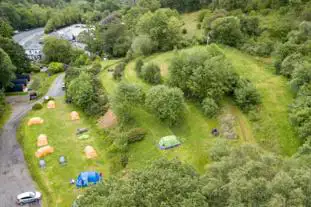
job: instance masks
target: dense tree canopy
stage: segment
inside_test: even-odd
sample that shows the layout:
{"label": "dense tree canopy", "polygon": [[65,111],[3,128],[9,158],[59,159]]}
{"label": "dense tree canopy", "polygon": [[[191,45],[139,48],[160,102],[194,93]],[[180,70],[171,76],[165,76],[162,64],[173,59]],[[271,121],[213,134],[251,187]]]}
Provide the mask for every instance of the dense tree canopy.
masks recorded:
{"label": "dense tree canopy", "polygon": [[183,92],[178,88],[170,88],[166,86],[162,85],[158,85],[151,88],[148,92],[146,96],[145,104],[147,108],[148,108],[160,119],[168,122],[168,123],[172,125],[177,123],[181,118],[183,114],[184,106],[184,101]]}
{"label": "dense tree canopy", "polygon": [[67,40],[59,39],[55,37],[46,37],[44,41],[43,53],[45,54],[45,61],[50,62],[54,61],[55,62],[60,62],[68,64],[71,61],[72,49],[71,45]]}
{"label": "dense tree canopy", "polygon": [[11,38],[13,33],[13,29],[9,23],[3,19],[0,18],[0,36],[8,38]]}
{"label": "dense tree canopy", "polygon": [[30,61],[27,57],[25,53],[25,51],[23,47],[17,43],[13,41],[14,40],[8,38],[4,38],[0,36],[0,48],[2,48],[9,56],[13,64],[15,65],[16,69],[16,73],[21,73],[30,72]]}
{"label": "dense tree canopy", "polygon": [[99,54],[99,55],[105,53],[115,57],[121,57],[125,56],[125,55],[131,46],[131,35],[129,31],[126,26],[126,25],[119,23],[109,23],[111,24],[97,26],[96,30],[95,30],[94,34],[97,38],[91,38],[90,41],[87,41],[88,48],[91,52]]}
{"label": "dense tree canopy", "polygon": [[143,91],[139,86],[132,84],[121,82],[118,86],[112,101],[113,102],[112,106],[114,111],[117,115],[120,121],[124,123],[130,121],[132,118],[133,120],[132,109],[135,107],[143,103],[144,101],[145,95]]}
{"label": "dense tree canopy", "polygon": [[199,177],[195,171],[189,166],[183,165],[177,160],[169,161],[163,160],[159,160],[152,165],[141,171],[131,173],[128,180],[110,180],[101,184],[90,190],[80,199],[78,201],[78,206],[87,206],[91,204],[94,206],[143,206],[191,206],[206,206],[207,204],[205,199],[201,192],[200,187]]}
{"label": "dense tree canopy", "polygon": [[160,6],[160,1],[158,0],[138,0],[137,6],[138,5],[140,7],[148,9],[151,11],[154,11],[160,8],[161,4]]}
{"label": "dense tree canopy", "polygon": [[16,69],[14,65],[12,63],[9,56],[8,55],[4,50],[0,48],[0,85],[0,89],[2,89],[10,85],[10,81],[15,78],[15,74],[14,73]]}
{"label": "dense tree canopy", "polygon": [[136,27],[136,32],[139,34],[148,35],[157,46],[159,50],[169,50],[174,48],[174,46],[177,46],[181,38],[181,23],[179,19],[179,16],[177,12],[169,9],[158,9],[153,13],[149,12],[140,17]]}
{"label": "dense tree canopy", "polygon": [[229,45],[230,46],[237,46],[242,40],[243,34],[242,36],[240,21],[237,17],[232,16],[228,16],[230,17],[219,18],[212,22],[210,36],[212,41]]}
{"label": "dense tree canopy", "polygon": [[201,177],[192,168],[187,165],[175,160],[170,161],[164,160],[159,160],[142,170],[130,173],[125,179],[109,179],[105,182],[90,189],[81,197],[77,200],[78,206],[192,206],[211,206],[215,207],[232,206],[265,206],[269,207],[282,206],[310,206],[311,204],[309,197],[311,177],[310,168],[311,148],[308,143],[304,144],[292,158],[283,158],[267,152],[254,145],[243,145],[238,147],[234,147],[225,140],[219,139],[216,143],[210,150],[210,157],[213,162],[207,166],[206,171]]}

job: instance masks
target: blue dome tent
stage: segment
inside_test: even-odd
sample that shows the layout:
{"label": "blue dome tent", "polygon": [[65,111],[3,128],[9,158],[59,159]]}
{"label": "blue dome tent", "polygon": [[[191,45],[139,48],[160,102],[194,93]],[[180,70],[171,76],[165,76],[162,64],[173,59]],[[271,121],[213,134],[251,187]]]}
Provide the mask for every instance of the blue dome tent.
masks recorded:
{"label": "blue dome tent", "polygon": [[78,177],[76,181],[76,186],[79,187],[77,188],[86,187],[90,184],[95,184],[101,181],[102,178],[100,174],[96,172],[81,172]]}

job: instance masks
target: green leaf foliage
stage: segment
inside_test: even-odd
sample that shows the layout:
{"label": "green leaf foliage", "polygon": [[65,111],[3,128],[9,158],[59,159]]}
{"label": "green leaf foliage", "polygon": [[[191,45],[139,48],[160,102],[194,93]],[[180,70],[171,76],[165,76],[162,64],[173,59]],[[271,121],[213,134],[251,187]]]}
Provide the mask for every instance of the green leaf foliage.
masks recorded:
{"label": "green leaf foliage", "polygon": [[158,49],[164,51],[168,50],[173,49],[176,44],[177,46],[181,38],[181,27],[182,25],[179,19],[179,16],[177,12],[169,9],[157,9],[154,13],[148,12],[141,16],[137,24],[136,29],[136,33],[144,35],[148,35],[152,40],[158,47]]}
{"label": "green leaf foliage", "polygon": [[242,41],[243,36],[241,31],[241,27],[240,20],[236,17],[232,16],[228,16],[228,17],[219,18],[212,22],[210,36],[212,41],[219,43],[225,44],[231,46],[235,46],[239,45]]}
{"label": "green leaf foliage", "polygon": [[171,125],[173,125],[180,121],[182,117],[184,109],[184,101],[183,92],[178,88],[170,88],[166,86],[162,85],[158,85],[151,88],[148,92],[146,96],[145,104],[147,108],[151,110],[158,118],[164,121],[166,121]]}
{"label": "green leaf foliage", "polygon": [[149,63],[144,65],[143,64],[141,71],[141,77],[147,82],[153,84],[159,84],[161,81],[161,75],[159,66],[153,63]]}
{"label": "green leaf foliage", "polygon": [[43,53],[45,54],[45,61],[48,62],[58,62],[65,63],[67,64],[71,62],[72,48],[70,44],[67,40],[59,39],[58,39],[55,37],[46,37],[44,41]]}
{"label": "green leaf foliage", "polygon": [[13,39],[5,38],[0,36],[0,48],[2,48],[9,56],[13,64],[15,65],[16,69],[16,73],[25,73],[30,72],[31,68],[30,64],[30,60],[26,56],[24,48],[20,45],[12,40]]}
{"label": "green leaf foliage", "polygon": [[10,85],[10,81],[14,79],[15,77],[15,72],[16,68],[12,63],[10,58],[6,52],[2,49],[0,48],[0,84],[0,88],[2,89]]}

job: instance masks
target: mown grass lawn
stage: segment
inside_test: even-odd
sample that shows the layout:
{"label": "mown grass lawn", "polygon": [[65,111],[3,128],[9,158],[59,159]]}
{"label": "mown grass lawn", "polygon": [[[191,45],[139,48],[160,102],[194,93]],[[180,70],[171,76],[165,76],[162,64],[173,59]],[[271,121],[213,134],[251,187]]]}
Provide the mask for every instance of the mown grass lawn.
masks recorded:
{"label": "mown grass lawn", "polygon": [[[75,187],[69,184],[70,178],[76,178],[81,171],[98,171],[103,173],[104,177],[109,176],[109,165],[106,161],[106,157],[105,148],[103,143],[104,135],[97,129],[93,120],[87,118],[80,112],[81,121],[70,121],[70,111],[77,110],[70,105],[65,104],[62,98],[56,100],[56,109],[47,109],[45,105],[43,109],[36,111],[31,111],[22,122],[19,129],[19,140],[24,150],[24,154],[30,171],[39,188],[44,194],[44,200],[45,206],[71,206],[72,202],[76,196],[83,193]],[[49,145],[54,147],[55,152],[45,157],[44,159],[47,165],[46,169],[39,169],[39,159],[34,156],[37,149],[36,142],[39,134],[47,134]],[[87,160],[84,154],[84,148],[88,145],[92,146],[97,150],[98,158],[93,160]],[[77,128],[88,128],[89,132],[90,138],[86,140],[81,140],[77,139],[76,132]],[[27,121],[32,117],[40,117],[44,119],[44,124],[33,126],[27,126]],[[60,155],[64,155],[68,161],[67,166],[60,166],[58,160]]]}
{"label": "mown grass lawn", "polygon": [[231,61],[236,70],[242,77],[247,78],[254,84],[260,93],[262,98],[262,103],[259,112],[259,116],[260,120],[256,122],[252,122],[253,131],[258,142],[265,148],[284,155],[292,155],[297,149],[301,143],[296,134],[294,129],[290,123],[288,115],[288,106],[293,102],[294,98],[285,78],[280,76],[275,75],[273,70],[271,69],[271,65],[264,63],[258,59],[232,48],[226,47],[221,48],[225,54]]}

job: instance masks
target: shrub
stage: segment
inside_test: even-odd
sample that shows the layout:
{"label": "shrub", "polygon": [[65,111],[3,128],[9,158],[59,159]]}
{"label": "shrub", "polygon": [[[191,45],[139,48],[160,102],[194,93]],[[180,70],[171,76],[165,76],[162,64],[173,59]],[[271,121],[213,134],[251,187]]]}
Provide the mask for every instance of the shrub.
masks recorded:
{"label": "shrub", "polygon": [[291,123],[297,128],[298,136],[303,139],[308,139],[306,138],[310,137],[311,129],[310,124],[311,126],[311,115],[310,117],[311,111],[311,85],[309,84],[305,84],[307,85],[302,86],[295,101],[290,107],[290,113],[289,115]]}
{"label": "shrub", "polygon": [[280,73],[285,76],[290,78],[297,64],[300,64],[302,61],[302,55],[299,53],[295,53],[291,55],[290,55],[284,59],[281,65],[281,69]]}
{"label": "shrub", "polygon": [[89,115],[93,115],[99,116],[105,113],[107,109],[107,105],[108,99],[104,92],[103,86],[102,86],[100,81],[94,76],[84,71],[80,73],[76,76],[72,78],[68,83],[67,81],[68,89],[66,94],[66,98],[72,100],[72,103],[80,108]]}
{"label": "shrub", "polygon": [[187,34],[187,29],[185,28],[182,29],[182,34]]}
{"label": "shrub", "polygon": [[261,103],[261,100],[260,95],[254,86],[247,80],[245,80],[241,79],[238,84],[234,91],[234,97],[236,102],[241,109],[245,111],[248,111],[254,108],[254,106],[255,106]]}
{"label": "shrub", "polygon": [[124,169],[127,165],[128,163],[128,156],[126,154],[122,154],[120,160],[121,165]]}
{"label": "shrub", "polygon": [[296,65],[296,66],[292,74],[292,78],[290,82],[291,87],[296,94],[303,85],[311,83],[311,63],[306,61],[305,61],[301,64]]}
{"label": "shrub", "polygon": [[122,78],[123,72],[125,68],[126,64],[123,62],[119,63],[115,68],[113,74],[113,78],[116,80],[120,80]]}
{"label": "shrub", "polygon": [[49,73],[54,74],[62,72],[64,72],[64,64],[62,63],[56,62],[52,62],[49,64],[48,71]]}
{"label": "shrub", "polygon": [[197,25],[197,29],[201,29],[201,24],[199,22]]}
{"label": "shrub", "polygon": [[118,86],[116,90],[115,94],[112,100],[113,100],[113,104],[112,106],[114,111],[117,115],[121,123],[124,122],[128,122],[133,118],[131,113],[133,107],[143,103],[145,95],[142,89],[138,86],[133,84],[129,84],[121,82]]}
{"label": "shrub", "polygon": [[201,22],[202,22],[207,15],[211,15],[211,11],[209,10],[201,10],[198,16],[198,21]]}
{"label": "shrub", "polygon": [[241,31],[246,34],[252,36],[256,36],[260,34],[259,24],[259,20],[258,17],[250,16],[244,16],[240,19],[241,27]]}
{"label": "shrub", "polygon": [[215,101],[214,99],[208,97],[203,100],[202,105],[203,112],[206,116],[211,118],[215,117],[219,110],[219,106],[218,105]]}
{"label": "shrub", "polygon": [[134,53],[134,54],[139,55],[146,55],[144,56],[150,55],[153,51],[155,47],[154,43],[151,38],[147,35],[140,35],[134,39],[131,47]]}
{"label": "shrub", "polygon": [[42,104],[40,103],[36,103],[32,106],[32,110],[39,110],[43,108]]}
{"label": "shrub", "polygon": [[301,16],[303,19],[303,20],[307,21],[311,21],[311,7],[309,6],[310,7],[305,7],[305,8],[302,13]]}
{"label": "shrub", "polygon": [[144,64],[143,60],[141,58],[137,60],[135,64],[135,69],[137,76],[141,77],[139,76],[141,76],[142,68]]}
{"label": "shrub", "polygon": [[249,54],[259,56],[266,57],[270,56],[274,49],[274,42],[270,39],[267,37],[261,36],[255,41],[254,39],[250,39],[245,43],[241,49],[249,53]]}
{"label": "shrub", "polygon": [[170,88],[166,86],[162,85],[158,85],[151,88],[148,92],[146,96],[145,104],[147,108],[151,110],[158,118],[164,121],[168,121],[168,124],[173,125],[177,123],[181,118],[183,113],[184,107],[184,101],[183,92],[178,88]]}
{"label": "shrub", "polygon": [[89,58],[87,54],[84,53],[80,55],[74,60],[74,65],[77,66],[83,66],[88,64],[89,62]]}
{"label": "shrub", "polygon": [[182,39],[181,30],[182,24],[180,20],[178,12],[176,11],[165,8],[159,9],[152,13],[148,12],[141,16],[136,26],[136,33],[141,34],[148,35],[157,46],[157,49],[164,51],[173,49],[178,43]]}
{"label": "shrub", "polygon": [[237,46],[242,40],[242,35],[240,21],[237,17],[231,16],[227,16],[229,17],[219,18],[212,22],[210,36],[212,40],[213,41],[225,44],[231,46]]}
{"label": "shrub", "polygon": [[31,72],[37,73],[40,72],[40,67],[36,64],[31,64]]}
{"label": "shrub", "polygon": [[46,62],[52,62],[52,61],[56,62],[60,62],[68,64],[71,62],[72,48],[71,43],[70,45],[69,41],[61,39],[57,39],[56,37],[48,37],[44,39],[44,41],[43,52],[45,56],[44,57]]}
{"label": "shrub", "polygon": [[110,171],[112,173],[116,173],[122,170],[123,168],[122,164],[121,163],[121,158],[120,156],[116,156],[110,160],[109,172]]}
{"label": "shrub", "polygon": [[89,67],[88,66],[87,72],[92,74],[95,75],[99,74],[101,70],[102,66],[101,66],[100,62],[96,61]]}
{"label": "shrub", "polygon": [[161,81],[161,77],[160,70],[159,66],[153,63],[148,63],[148,64],[143,66],[142,69],[141,75],[144,80],[149,83],[154,84],[159,84]]}
{"label": "shrub", "polygon": [[145,136],[147,133],[147,131],[145,129],[141,128],[134,128],[129,131],[127,135],[128,141],[129,144],[137,142],[143,140]]}

